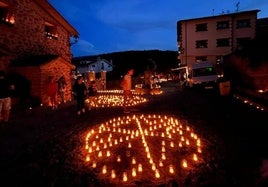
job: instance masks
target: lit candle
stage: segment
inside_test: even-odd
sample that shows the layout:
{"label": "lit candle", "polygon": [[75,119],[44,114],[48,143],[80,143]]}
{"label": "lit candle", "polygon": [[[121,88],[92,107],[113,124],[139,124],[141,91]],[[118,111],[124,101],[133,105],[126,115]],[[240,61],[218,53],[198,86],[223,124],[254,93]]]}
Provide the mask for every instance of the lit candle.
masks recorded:
{"label": "lit candle", "polygon": [[187,162],[186,160],[183,160],[182,166],[185,168],[187,168],[188,167]]}
{"label": "lit candle", "polygon": [[138,164],[138,172],[142,172],[143,168],[142,170],[142,164]]}
{"label": "lit candle", "polygon": [[111,178],[114,179],[116,177],[115,170],[112,170],[111,173]]}
{"label": "lit candle", "polygon": [[105,174],[107,173],[107,166],[105,164],[102,169],[102,173]]}
{"label": "lit candle", "polygon": [[136,169],[134,168],[132,168],[132,176],[135,177],[136,177],[137,173],[136,175]]}
{"label": "lit candle", "polygon": [[126,182],[128,180],[127,175],[127,173],[125,171],[123,174],[123,181]]}
{"label": "lit candle", "polygon": [[170,165],[169,167],[169,171],[172,175],[174,173],[174,169],[172,165]]}
{"label": "lit candle", "polygon": [[120,156],[117,156],[117,162],[121,162],[121,160]]}

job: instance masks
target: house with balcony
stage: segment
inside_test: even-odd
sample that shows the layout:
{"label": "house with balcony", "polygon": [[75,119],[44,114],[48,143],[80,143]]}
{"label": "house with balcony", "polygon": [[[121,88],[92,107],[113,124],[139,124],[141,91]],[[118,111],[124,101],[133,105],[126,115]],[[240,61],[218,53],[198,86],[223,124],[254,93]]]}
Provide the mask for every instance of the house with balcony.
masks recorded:
{"label": "house with balcony", "polygon": [[26,0],[15,1],[13,0],[0,0],[0,70],[4,70],[13,80],[16,88],[15,95],[18,97],[30,97],[39,99],[43,105],[47,102],[46,90],[45,88],[48,80],[51,76],[57,79],[64,75],[67,82],[67,91],[65,96],[67,100],[71,100],[71,71],[75,69],[75,67],[71,62],[72,58],[71,49],[71,45],[78,40],[79,34],[75,28],[46,0]]}

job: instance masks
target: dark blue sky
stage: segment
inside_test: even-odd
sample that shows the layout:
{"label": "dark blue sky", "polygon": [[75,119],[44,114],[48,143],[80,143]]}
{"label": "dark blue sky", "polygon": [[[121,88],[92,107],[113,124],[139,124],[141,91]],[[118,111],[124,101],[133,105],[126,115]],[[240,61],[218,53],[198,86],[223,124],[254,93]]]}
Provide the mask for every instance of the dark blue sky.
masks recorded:
{"label": "dark blue sky", "polygon": [[[66,0],[62,1],[58,0],[48,0],[51,4],[80,34],[78,43],[72,46],[72,52],[74,57],[91,55],[95,55],[114,52],[134,50],[149,50],[153,49],[166,50],[177,50],[177,45],[176,24],[178,20],[203,17],[222,14],[223,13],[231,13],[236,12],[238,0],[149,0]],[[261,10],[258,14],[258,18],[268,17],[268,0],[240,0],[239,6],[239,11],[253,10],[257,9]]]}

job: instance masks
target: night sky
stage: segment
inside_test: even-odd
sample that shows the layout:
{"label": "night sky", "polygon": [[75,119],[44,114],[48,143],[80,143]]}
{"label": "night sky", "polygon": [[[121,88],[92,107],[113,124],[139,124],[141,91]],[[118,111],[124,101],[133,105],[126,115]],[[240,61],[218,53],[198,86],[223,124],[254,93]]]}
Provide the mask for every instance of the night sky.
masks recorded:
{"label": "night sky", "polygon": [[237,7],[239,1],[235,0],[158,0],[78,0],[80,1],[66,0],[62,1],[56,0],[48,0],[51,4],[80,34],[78,43],[72,46],[72,52],[74,57],[109,53],[114,52],[134,50],[151,50],[155,49],[162,50],[177,50],[177,42],[176,27],[177,21],[184,19],[188,19],[218,15],[225,13],[233,13],[238,10],[243,11],[259,9],[258,18],[268,17],[268,0],[242,0]]}

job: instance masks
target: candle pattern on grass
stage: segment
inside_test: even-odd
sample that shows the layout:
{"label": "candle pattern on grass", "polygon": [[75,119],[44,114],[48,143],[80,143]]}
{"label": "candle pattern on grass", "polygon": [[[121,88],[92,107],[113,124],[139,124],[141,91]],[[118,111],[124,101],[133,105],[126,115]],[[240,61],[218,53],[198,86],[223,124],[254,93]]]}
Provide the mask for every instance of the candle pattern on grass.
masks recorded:
{"label": "candle pattern on grass", "polygon": [[203,162],[202,151],[204,147],[201,139],[187,123],[171,116],[161,115],[146,115],[142,114],[138,115],[132,115],[114,118],[90,130],[87,134],[85,140],[85,160],[89,167],[96,169],[99,178],[107,180],[116,183],[132,183],[138,180],[150,180],[158,183],[169,178],[171,179],[179,176],[185,171],[194,169],[195,166]]}

